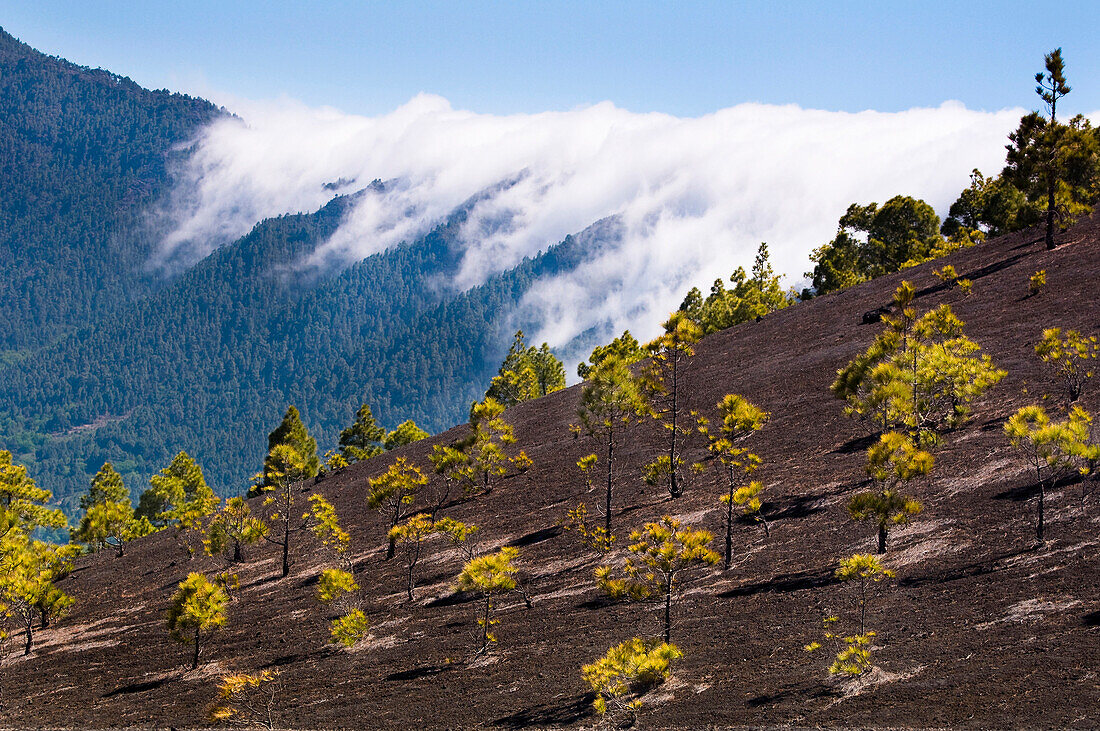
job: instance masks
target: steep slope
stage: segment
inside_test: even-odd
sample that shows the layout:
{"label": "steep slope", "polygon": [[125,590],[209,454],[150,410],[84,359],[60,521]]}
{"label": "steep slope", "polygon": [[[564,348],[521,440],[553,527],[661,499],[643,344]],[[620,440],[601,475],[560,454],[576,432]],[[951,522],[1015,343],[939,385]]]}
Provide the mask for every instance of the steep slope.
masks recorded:
{"label": "steep slope", "polygon": [[[1097,574],[1096,482],[1066,485],[1050,495],[1049,543],[1042,549],[1033,545],[1033,481],[1002,436],[1001,424],[1015,409],[1054,387],[1032,349],[1043,328],[1054,325],[1096,333],[1100,328],[1094,285],[1100,280],[1100,221],[1090,220],[1065,233],[1062,247],[1049,253],[1032,231],[1005,237],[946,259],[975,283],[971,298],[940,286],[930,264],[870,282],[710,336],[699,345],[689,378],[690,405],[706,412],[727,391],[742,394],[774,415],[752,446],[763,456],[771,534],[767,540],[751,525],[738,528],[738,556],[731,572],[710,571],[690,581],[676,607],[673,637],[686,654],[669,683],[648,698],[640,722],[648,726],[758,725],[901,726],[1097,726],[1100,722]],[[187,649],[168,641],[163,619],[170,593],[189,571],[217,569],[210,559],[189,561],[167,531],[143,540],[119,559],[105,554],[82,558],[62,586],[79,600],[71,616],[41,635],[31,657],[5,656],[1,724],[96,727],[199,724],[220,672],[279,670],[278,721],[283,727],[409,727],[562,725],[595,723],[579,668],[621,640],[658,631],[652,607],[601,602],[590,579],[596,562],[559,528],[566,510],[588,495],[573,463],[593,446],[569,434],[580,390],[575,387],[505,412],[534,467],[527,474],[505,480],[492,494],[449,507],[445,514],[481,525],[484,548],[517,545],[533,607],[507,597],[498,603],[500,646],[467,667],[462,661],[474,646],[476,602],[451,590],[460,557],[434,544],[424,562],[417,602],[404,601],[402,566],[383,560],[384,521],[364,507],[367,479],[387,468],[393,454],[354,466],[310,488],[332,499],[349,530],[373,628],[371,640],[350,652],[327,647],[327,620],[312,596],[324,556],[316,544],[297,547],[291,577],[279,580],[274,550],[250,549],[227,629],[212,642],[199,671],[186,672]],[[874,548],[873,530],[848,520],[843,501],[863,484],[865,434],[826,391],[837,369],[866,347],[880,326],[861,324],[861,314],[885,304],[903,277],[918,286],[921,309],[948,301],[967,325],[967,331],[1009,374],[963,428],[946,438],[933,477],[913,489],[927,509],[909,528],[897,531],[886,561],[898,578],[875,593],[868,621],[878,632],[877,670],[864,685],[826,682],[823,664],[800,649],[819,636],[821,609],[851,606],[854,596],[831,577],[837,557]],[[676,502],[643,484],[636,471],[657,449],[658,431],[637,427],[625,448],[616,524],[623,529],[667,513],[718,530],[717,490],[709,473]],[[424,466],[430,447],[462,433],[462,426],[399,453]],[[1040,296],[1026,298],[1027,278],[1045,268],[1050,285]],[[1093,387],[1083,405],[1100,408],[1100,388]]]}
{"label": "steep slope", "polygon": [[186,153],[179,147],[188,142],[201,126],[222,113],[206,101],[164,91],[147,91],[128,79],[102,70],[94,70],[40,54],[0,29],[0,262],[6,275],[0,281],[0,362],[24,356],[31,349],[54,341],[98,315],[110,312],[116,304],[143,294],[156,284],[142,271],[154,238],[139,233],[149,206],[168,190],[170,161]]}
{"label": "steep slope", "polygon": [[[265,221],[188,269],[169,277],[148,267],[162,235],[160,210],[176,190],[172,175],[205,123],[225,112],[204,101],[162,91],[146,91],[124,77],[44,56],[0,30],[0,261],[6,274],[0,281],[0,447],[11,451],[71,514],[94,473],[106,459],[116,464],[136,500],[149,478],[183,448],[198,458],[220,495],[241,492],[262,457],[264,438],[290,402],[297,405],[325,448],[365,400],[387,427],[411,417],[433,431],[463,420],[471,400],[480,395],[510,341],[514,306],[535,280],[574,268],[606,226],[595,225],[589,235],[548,243],[544,253],[461,293],[447,283],[462,254],[455,235],[469,208],[463,206],[426,235],[339,270],[308,277],[300,271],[301,259],[329,238],[344,218],[350,198],[339,196],[319,211]],[[357,195],[370,195],[383,185],[377,182]]]}

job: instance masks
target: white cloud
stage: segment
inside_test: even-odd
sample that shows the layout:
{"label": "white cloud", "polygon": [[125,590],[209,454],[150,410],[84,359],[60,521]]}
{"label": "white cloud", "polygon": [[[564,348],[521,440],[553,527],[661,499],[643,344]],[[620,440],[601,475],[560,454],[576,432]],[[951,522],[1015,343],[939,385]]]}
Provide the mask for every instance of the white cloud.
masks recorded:
{"label": "white cloud", "polygon": [[178,186],[171,233],[164,239],[159,262],[189,261],[244,233],[264,217],[317,209],[338,192],[352,192],[379,178],[388,182],[384,193],[365,196],[311,263],[356,260],[422,234],[469,198],[506,180],[515,181],[477,203],[463,230],[464,260],[453,284],[464,289],[611,214],[623,224],[621,241],[603,249],[580,271],[538,283],[525,299],[524,310],[546,324],[533,338],[560,345],[593,326],[649,336],[692,284],[706,289],[711,281],[751,262],[759,242],[767,240],[776,269],[800,281],[811,249],[833,238],[837,220],[851,202],[882,201],[898,193],[922,197],[943,213],[976,167],[993,174],[1003,165],[1005,140],[1023,111],[974,112],[957,103],[896,113],[844,113],[746,103],[697,118],[632,113],[605,103],[566,112],[497,116],[455,110],[442,98],[422,94],[385,116],[359,117],[328,108],[312,109],[291,100],[233,105],[240,118],[217,121],[206,130]]}

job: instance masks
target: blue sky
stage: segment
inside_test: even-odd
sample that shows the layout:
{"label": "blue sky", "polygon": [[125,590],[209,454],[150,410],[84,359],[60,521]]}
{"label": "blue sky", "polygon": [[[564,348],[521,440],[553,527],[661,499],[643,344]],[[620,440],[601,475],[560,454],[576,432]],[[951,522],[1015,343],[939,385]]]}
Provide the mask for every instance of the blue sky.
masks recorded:
{"label": "blue sky", "polygon": [[1094,2],[694,2],[274,2],[270,0],[120,1],[0,0],[0,25],[32,46],[86,65],[109,68],[147,86],[258,99],[287,95],[311,105],[329,104],[348,112],[373,115],[393,109],[420,91],[443,95],[456,107],[495,114],[569,109],[606,100],[633,111],[695,116],[746,101],[795,104],[820,109],[895,111],[958,99],[974,110],[1036,105],[1031,80],[1047,50],[1062,45],[1073,92],[1064,104],[1067,112],[1100,110],[1100,3]]}

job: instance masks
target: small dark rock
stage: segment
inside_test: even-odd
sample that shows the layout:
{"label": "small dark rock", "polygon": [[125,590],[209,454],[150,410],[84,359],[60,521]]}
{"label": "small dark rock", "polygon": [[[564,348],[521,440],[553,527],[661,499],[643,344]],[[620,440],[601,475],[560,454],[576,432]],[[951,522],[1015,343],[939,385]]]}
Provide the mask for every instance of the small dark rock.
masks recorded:
{"label": "small dark rock", "polygon": [[889,307],[884,306],[865,312],[862,317],[862,324],[874,324],[880,322],[883,316],[887,315],[890,311]]}

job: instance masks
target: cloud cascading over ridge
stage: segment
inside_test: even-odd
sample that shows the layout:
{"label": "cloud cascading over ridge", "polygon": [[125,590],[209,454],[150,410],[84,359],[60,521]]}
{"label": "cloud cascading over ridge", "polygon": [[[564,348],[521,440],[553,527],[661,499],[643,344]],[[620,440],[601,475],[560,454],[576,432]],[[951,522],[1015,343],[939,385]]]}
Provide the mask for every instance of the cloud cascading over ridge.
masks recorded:
{"label": "cloud cascading over ridge", "polygon": [[537,283],[524,300],[525,319],[543,323],[536,337],[559,346],[592,327],[607,333],[627,328],[649,336],[691,285],[702,287],[750,262],[760,241],[768,241],[775,267],[797,284],[813,248],[833,238],[837,220],[851,202],[881,202],[898,193],[924,198],[942,213],[967,183],[972,167],[994,174],[1003,166],[1004,143],[1023,111],[975,112],[956,103],[895,113],[844,113],[745,103],[698,118],[633,113],[605,103],[571,111],[499,116],[455,110],[441,97],[420,95],[387,115],[366,118],[288,101],[235,104],[240,119],[221,119],[206,129],[181,176],[157,263],[189,262],[238,237],[267,216],[317,210],[336,193],[351,193],[379,178],[387,183],[383,193],[363,196],[336,234],[304,266],[346,264],[421,235],[474,195],[499,186],[476,203],[461,233],[465,256],[453,285],[467,288],[609,215],[619,217],[621,238],[601,248],[581,270]]}

